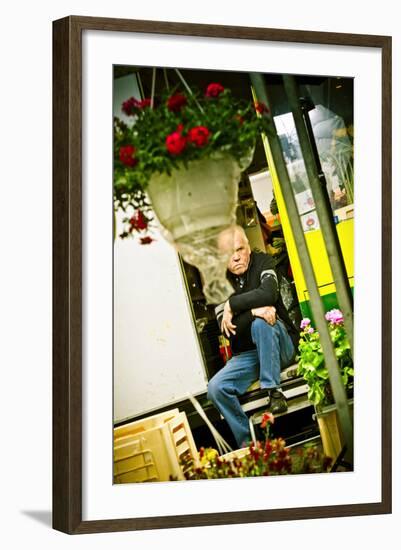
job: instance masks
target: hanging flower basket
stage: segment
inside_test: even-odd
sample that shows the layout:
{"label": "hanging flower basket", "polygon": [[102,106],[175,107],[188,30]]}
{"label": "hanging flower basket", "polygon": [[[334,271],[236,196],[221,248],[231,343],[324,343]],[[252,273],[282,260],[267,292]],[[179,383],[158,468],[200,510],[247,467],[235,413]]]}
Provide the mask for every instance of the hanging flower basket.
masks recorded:
{"label": "hanging flower basket", "polygon": [[227,257],[220,254],[219,241],[221,234],[235,223],[239,180],[242,172],[251,164],[257,136],[267,129],[270,120],[268,110],[264,105],[241,101],[233,97],[230,91],[218,83],[210,83],[203,94],[193,93],[185,83],[187,94],[173,90],[164,95],[141,100],[130,98],[122,104],[124,112],[133,118],[133,125],[129,126],[115,119],[115,166],[114,191],[115,207],[128,211],[131,206],[136,212],[126,220],[127,226],[121,237],[138,234],[144,245],[153,239],[146,234],[155,215],[161,227],[161,234],[174,245],[187,262],[198,267],[204,278],[204,293],[209,303],[217,303],[226,300],[232,290],[225,276]]}

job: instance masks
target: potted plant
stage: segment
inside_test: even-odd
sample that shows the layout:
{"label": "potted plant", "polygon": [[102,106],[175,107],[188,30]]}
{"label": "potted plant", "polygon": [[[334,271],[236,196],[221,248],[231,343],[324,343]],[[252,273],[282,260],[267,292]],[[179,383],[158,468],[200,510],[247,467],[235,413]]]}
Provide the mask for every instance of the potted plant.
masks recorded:
{"label": "potted plant", "polygon": [[122,105],[123,112],[132,118],[132,125],[127,125],[117,118],[114,122],[114,207],[132,213],[124,219],[126,224],[120,237],[139,234],[142,244],[152,242],[152,236],[146,233],[155,215],[161,227],[163,236],[173,243],[185,260],[201,269],[205,284],[204,291],[210,303],[223,301],[231,291],[225,278],[226,258],[218,254],[218,245],[222,232],[234,224],[237,204],[238,184],[242,173],[251,163],[257,136],[268,129],[270,122],[268,110],[264,104],[248,102],[236,98],[219,83],[209,83],[204,92],[172,90],[159,97],[141,99],[129,98]]}
{"label": "potted plant", "polygon": [[[301,323],[301,336],[299,344],[298,367],[298,374],[302,375],[309,387],[308,398],[314,405],[321,435],[324,450],[327,455],[336,459],[342,448],[342,438],[339,426],[337,412],[334,406],[334,400],[329,380],[329,374],[324,361],[324,356],[320,341],[319,333],[313,328],[310,319],[304,318]],[[353,393],[354,372],[350,346],[345,330],[342,312],[337,309],[332,309],[325,315],[341,373],[342,380],[349,396]]]}

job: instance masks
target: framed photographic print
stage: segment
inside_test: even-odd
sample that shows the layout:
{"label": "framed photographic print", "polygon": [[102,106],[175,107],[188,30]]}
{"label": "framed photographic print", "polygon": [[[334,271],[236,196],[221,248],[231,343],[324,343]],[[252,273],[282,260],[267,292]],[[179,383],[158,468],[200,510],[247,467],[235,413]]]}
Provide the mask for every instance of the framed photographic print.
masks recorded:
{"label": "framed photographic print", "polygon": [[71,16],[53,22],[53,527],[69,534],[391,513],[391,37]]}

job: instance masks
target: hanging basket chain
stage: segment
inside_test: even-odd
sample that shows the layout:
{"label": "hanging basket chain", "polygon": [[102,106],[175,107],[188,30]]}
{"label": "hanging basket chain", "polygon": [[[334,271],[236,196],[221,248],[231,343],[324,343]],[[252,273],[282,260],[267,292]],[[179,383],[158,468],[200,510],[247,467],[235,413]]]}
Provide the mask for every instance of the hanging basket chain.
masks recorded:
{"label": "hanging basket chain", "polygon": [[170,92],[170,88],[168,79],[167,75],[167,71],[166,68],[163,68],[163,72],[165,81],[166,88],[168,92]]}
{"label": "hanging basket chain", "polygon": [[144,95],[144,91],[141,78],[140,75],[140,71],[137,71],[136,76],[137,76],[137,80],[140,91],[141,96],[142,100],[145,96]]}
{"label": "hanging basket chain", "polygon": [[204,111],[202,107],[197,100],[191,89],[179,70],[175,68],[175,72],[176,72],[187,91],[190,95],[201,112],[204,114]]}
{"label": "hanging basket chain", "polygon": [[[179,70],[175,68],[174,69],[178,76],[191,98],[194,102],[200,111],[204,114],[204,110],[196,98],[190,87]],[[156,70],[155,66],[152,70],[151,98],[150,99],[151,101],[150,106],[152,110],[154,106],[154,100],[156,80]],[[170,90],[169,82],[168,81],[166,69],[163,69],[165,84],[168,91]],[[143,97],[143,91],[142,84],[138,73],[139,84],[141,91]]]}
{"label": "hanging basket chain", "polygon": [[155,83],[156,85],[156,68],[154,67],[152,71],[152,76],[151,95],[151,99],[150,108],[153,109],[154,105]]}

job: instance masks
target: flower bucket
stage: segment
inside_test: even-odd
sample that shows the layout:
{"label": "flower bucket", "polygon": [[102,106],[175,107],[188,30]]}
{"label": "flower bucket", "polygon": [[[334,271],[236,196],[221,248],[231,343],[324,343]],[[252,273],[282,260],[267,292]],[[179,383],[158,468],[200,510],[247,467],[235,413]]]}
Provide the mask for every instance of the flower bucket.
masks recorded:
{"label": "flower bucket", "polygon": [[333,462],[336,460],[342,449],[343,445],[343,440],[340,429],[337,412],[336,409],[328,412],[319,414],[317,416],[317,420],[321,437],[323,450],[325,455],[332,458]]}
{"label": "flower bucket", "polygon": [[[316,416],[319,428],[324,454],[330,457],[335,462],[343,448],[344,444],[344,439],[342,435],[337,410],[331,407],[326,407],[316,412]],[[353,401],[349,401],[351,416],[353,413]]]}
{"label": "flower bucket", "polygon": [[166,239],[173,242],[176,248],[186,261],[200,269],[204,282],[204,293],[209,303],[219,303],[227,299],[233,291],[226,278],[226,270],[229,254],[223,254],[219,245],[219,241],[226,230],[236,223],[236,213],[238,194],[238,185],[241,174],[240,166],[230,155],[202,159],[189,162],[187,166],[182,165],[170,175],[163,173],[154,174],[150,180],[147,191],[157,218],[165,232]]}

